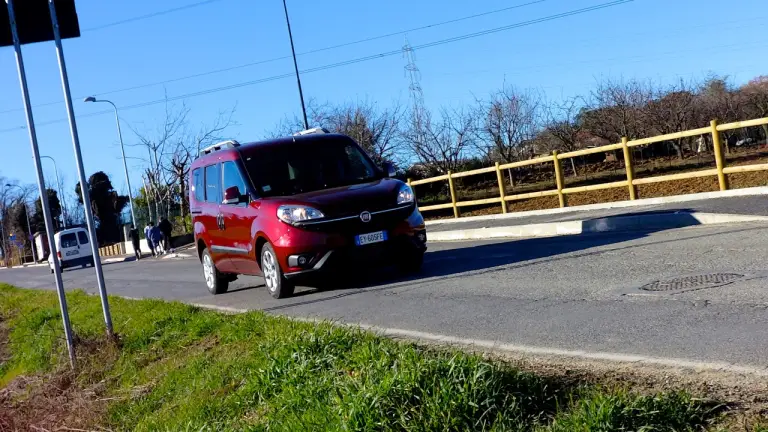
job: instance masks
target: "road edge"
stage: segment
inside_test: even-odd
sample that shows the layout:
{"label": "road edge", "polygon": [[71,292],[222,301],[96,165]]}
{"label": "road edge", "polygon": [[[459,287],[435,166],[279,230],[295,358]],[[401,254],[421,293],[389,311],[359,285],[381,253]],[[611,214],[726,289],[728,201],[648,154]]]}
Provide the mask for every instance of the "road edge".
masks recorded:
{"label": "road edge", "polygon": [[[669,358],[606,352],[595,352],[523,345],[480,339],[463,338],[418,331],[383,327],[362,323],[348,323],[323,319],[277,315],[297,322],[322,323],[364,330],[392,339],[402,339],[415,342],[432,343],[448,347],[458,347],[490,354],[506,354],[521,355],[525,357],[544,357],[606,362],[613,364],[637,365],[681,369],[694,371],[721,372],[762,377],[768,377],[768,368],[764,368],[721,362],[708,362],[676,358]],[[224,313],[237,314],[258,311],[239,308],[198,303],[194,303],[190,306]]]}
{"label": "road edge", "polygon": [[638,215],[621,215],[590,219],[522,225],[515,225],[500,227],[461,229],[448,231],[428,232],[428,239],[432,242],[475,240],[483,240],[499,238],[518,238],[549,237],[598,233],[642,231],[656,231],[704,225],[757,222],[768,222],[768,216],[728,214],[697,212],[667,212]]}

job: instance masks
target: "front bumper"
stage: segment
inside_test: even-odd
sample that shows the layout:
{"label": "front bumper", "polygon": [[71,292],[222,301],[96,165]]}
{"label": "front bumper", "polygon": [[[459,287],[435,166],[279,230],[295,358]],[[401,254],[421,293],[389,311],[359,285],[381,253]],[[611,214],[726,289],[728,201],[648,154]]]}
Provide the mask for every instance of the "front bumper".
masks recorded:
{"label": "front bumper", "polygon": [[[285,272],[285,277],[290,279],[318,272],[330,272],[341,269],[357,269],[362,267],[387,265],[396,262],[398,258],[416,253],[425,252],[427,239],[426,230],[420,229],[406,235],[399,235],[391,237],[387,241],[361,246],[357,246],[353,244],[328,250],[318,254],[297,254],[287,256],[290,271]],[[300,258],[304,258],[303,265],[299,265]]]}

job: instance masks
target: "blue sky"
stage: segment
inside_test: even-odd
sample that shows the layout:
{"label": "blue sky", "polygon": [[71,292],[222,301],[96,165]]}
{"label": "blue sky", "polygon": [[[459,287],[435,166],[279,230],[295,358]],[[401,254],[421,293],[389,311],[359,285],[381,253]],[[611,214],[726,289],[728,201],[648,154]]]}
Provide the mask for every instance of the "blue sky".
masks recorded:
{"label": "blue sky", "polygon": [[[727,4],[712,0],[638,0],[617,6],[415,51],[428,107],[466,105],[507,83],[522,88],[538,88],[554,99],[587,93],[600,78],[650,78],[665,83],[681,79],[699,79],[710,73],[729,75],[738,85],[758,75],[768,74],[768,11],[763,0],[730,0]],[[99,170],[109,173],[117,190],[126,191],[113,115],[98,113],[110,108],[105,104],[82,104],[82,97],[94,94],[111,100],[120,108],[205,91],[293,72],[290,58],[198,77],[124,91],[113,91],[290,55],[281,0],[219,0],[157,16],[103,28],[99,27],[126,19],[193,4],[200,0],[77,0],[82,38],[63,41],[87,175]],[[535,4],[406,34],[414,46],[611,2],[607,0],[536,0],[435,1],[391,0],[385,2],[288,0],[297,53],[303,52],[527,3]],[[187,103],[192,125],[211,121],[218,112],[237,106],[236,125],[228,133],[242,142],[260,138],[286,115],[297,113],[300,105],[293,76],[177,100],[171,104]],[[23,47],[41,154],[55,157],[69,194],[76,183],[76,171],[53,42]],[[367,99],[386,106],[394,101],[408,103],[408,87],[401,54],[302,75],[305,96],[319,101],[342,102]],[[0,175],[26,183],[35,183],[30,149],[12,48],[1,48],[0,53]],[[299,57],[299,67],[303,70],[400,49],[406,40],[403,34]],[[157,128],[164,118],[164,104],[120,110],[126,144],[138,142],[129,127],[145,132]],[[133,188],[140,184],[141,159],[129,159]],[[128,157],[144,157],[141,149],[128,147]],[[54,178],[48,161],[43,161],[47,178]]]}

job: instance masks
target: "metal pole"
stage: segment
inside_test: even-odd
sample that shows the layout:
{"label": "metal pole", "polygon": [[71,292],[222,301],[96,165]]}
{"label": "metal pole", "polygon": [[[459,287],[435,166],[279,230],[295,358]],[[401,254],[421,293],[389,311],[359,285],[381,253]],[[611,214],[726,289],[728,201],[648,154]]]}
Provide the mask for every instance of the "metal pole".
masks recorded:
{"label": "metal pole", "polygon": [[304,123],[305,129],[309,129],[309,126],[306,111],[300,77],[296,57],[292,34],[287,7],[286,0],[283,0],[285,14],[289,37],[292,53],[295,70],[299,93],[301,104]]}
{"label": "metal pole", "polygon": [[124,170],[128,191],[129,201],[133,226],[137,228],[134,209],[132,191],[127,165],[120,123],[117,106],[114,103],[108,100],[98,100],[93,97],[85,98],[85,102],[100,102],[109,103],[114,109],[118,135],[120,143],[122,158],[123,160]]}
{"label": "metal pole", "polygon": [[153,220],[149,195],[149,190],[147,186],[147,182],[145,180],[143,175],[142,177],[142,181],[144,185],[144,192],[147,203],[148,214],[147,217],[148,217],[147,222],[151,221]]}
{"label": "metal pole", "polygon": [[52,24],[63,89],[74,150],[77,166],[83,205],[87,226],[91,239],[90,243],[101,301],[107,333],[110,337],[114,333],[102,268],[99,254],[98,245],[91,203],[84,168],[70,90],[66,67],[54,2],[54,0],[49,0],[49,8]]}
{"label": "metal pole", "polygon": [[45,186],[43,173],[40,160],[35,128],[27,84],[20,42],[17,32],[12,0],[6,0],[8,10],[12,36],[15,50],[19,77],[26,117],[35,168],[42,201],[42,207],[46,229],[46,234],[52,257],[54,268],[55,279],[69,356],[71,367],[75,369],[75,353],[71,326],[69,319],[67,303],[61,275],[61,268],[56,251],[51,218]]}
{"label": "metal pole", "polygon": [[119,117],[117,108],[113,102],[109,101],[104,101],[109,103],[113,106],[115,113],[115,117],[117,126],[117,130],[121,148],[121,153],[123,161],[125,175],[128,189],[128,193],[130,202],[130,206],[132,221],[134,228],[137,228],[135,215],[133,203],[133,198],[131,185],[128,171],[126,158],[124,148],[124,144],[122,135],[121,130]]}
{"label": "metal pole", "polygon": [[63,194],[63,189],[62,189],[56,163],[52,157],[48,156],[41,156],[41,159],[45,158],[51,160],[54,166],[55,176],[56,176],[58,192],[60,207],[62,214],[62,222],[63,228],[67,228],[66,213],[64,209],[64,205],[62,204]]}

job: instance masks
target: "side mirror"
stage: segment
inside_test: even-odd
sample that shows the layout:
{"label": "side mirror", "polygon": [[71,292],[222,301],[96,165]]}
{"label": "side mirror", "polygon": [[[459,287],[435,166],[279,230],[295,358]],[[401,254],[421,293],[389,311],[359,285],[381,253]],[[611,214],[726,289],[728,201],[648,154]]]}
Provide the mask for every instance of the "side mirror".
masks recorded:
{"label": "side mirror", "polygon": [[392,178],[396,176],[396,172],[395,168],[393,164],[389,162],[384,162],[382,167],[388,177]]}
{"label": "side mirror", "polygon": [[223,204],[239,204],[244,201],[244,197],[237,186],[233,186],[228,188],[224,191],[224,195]]}

